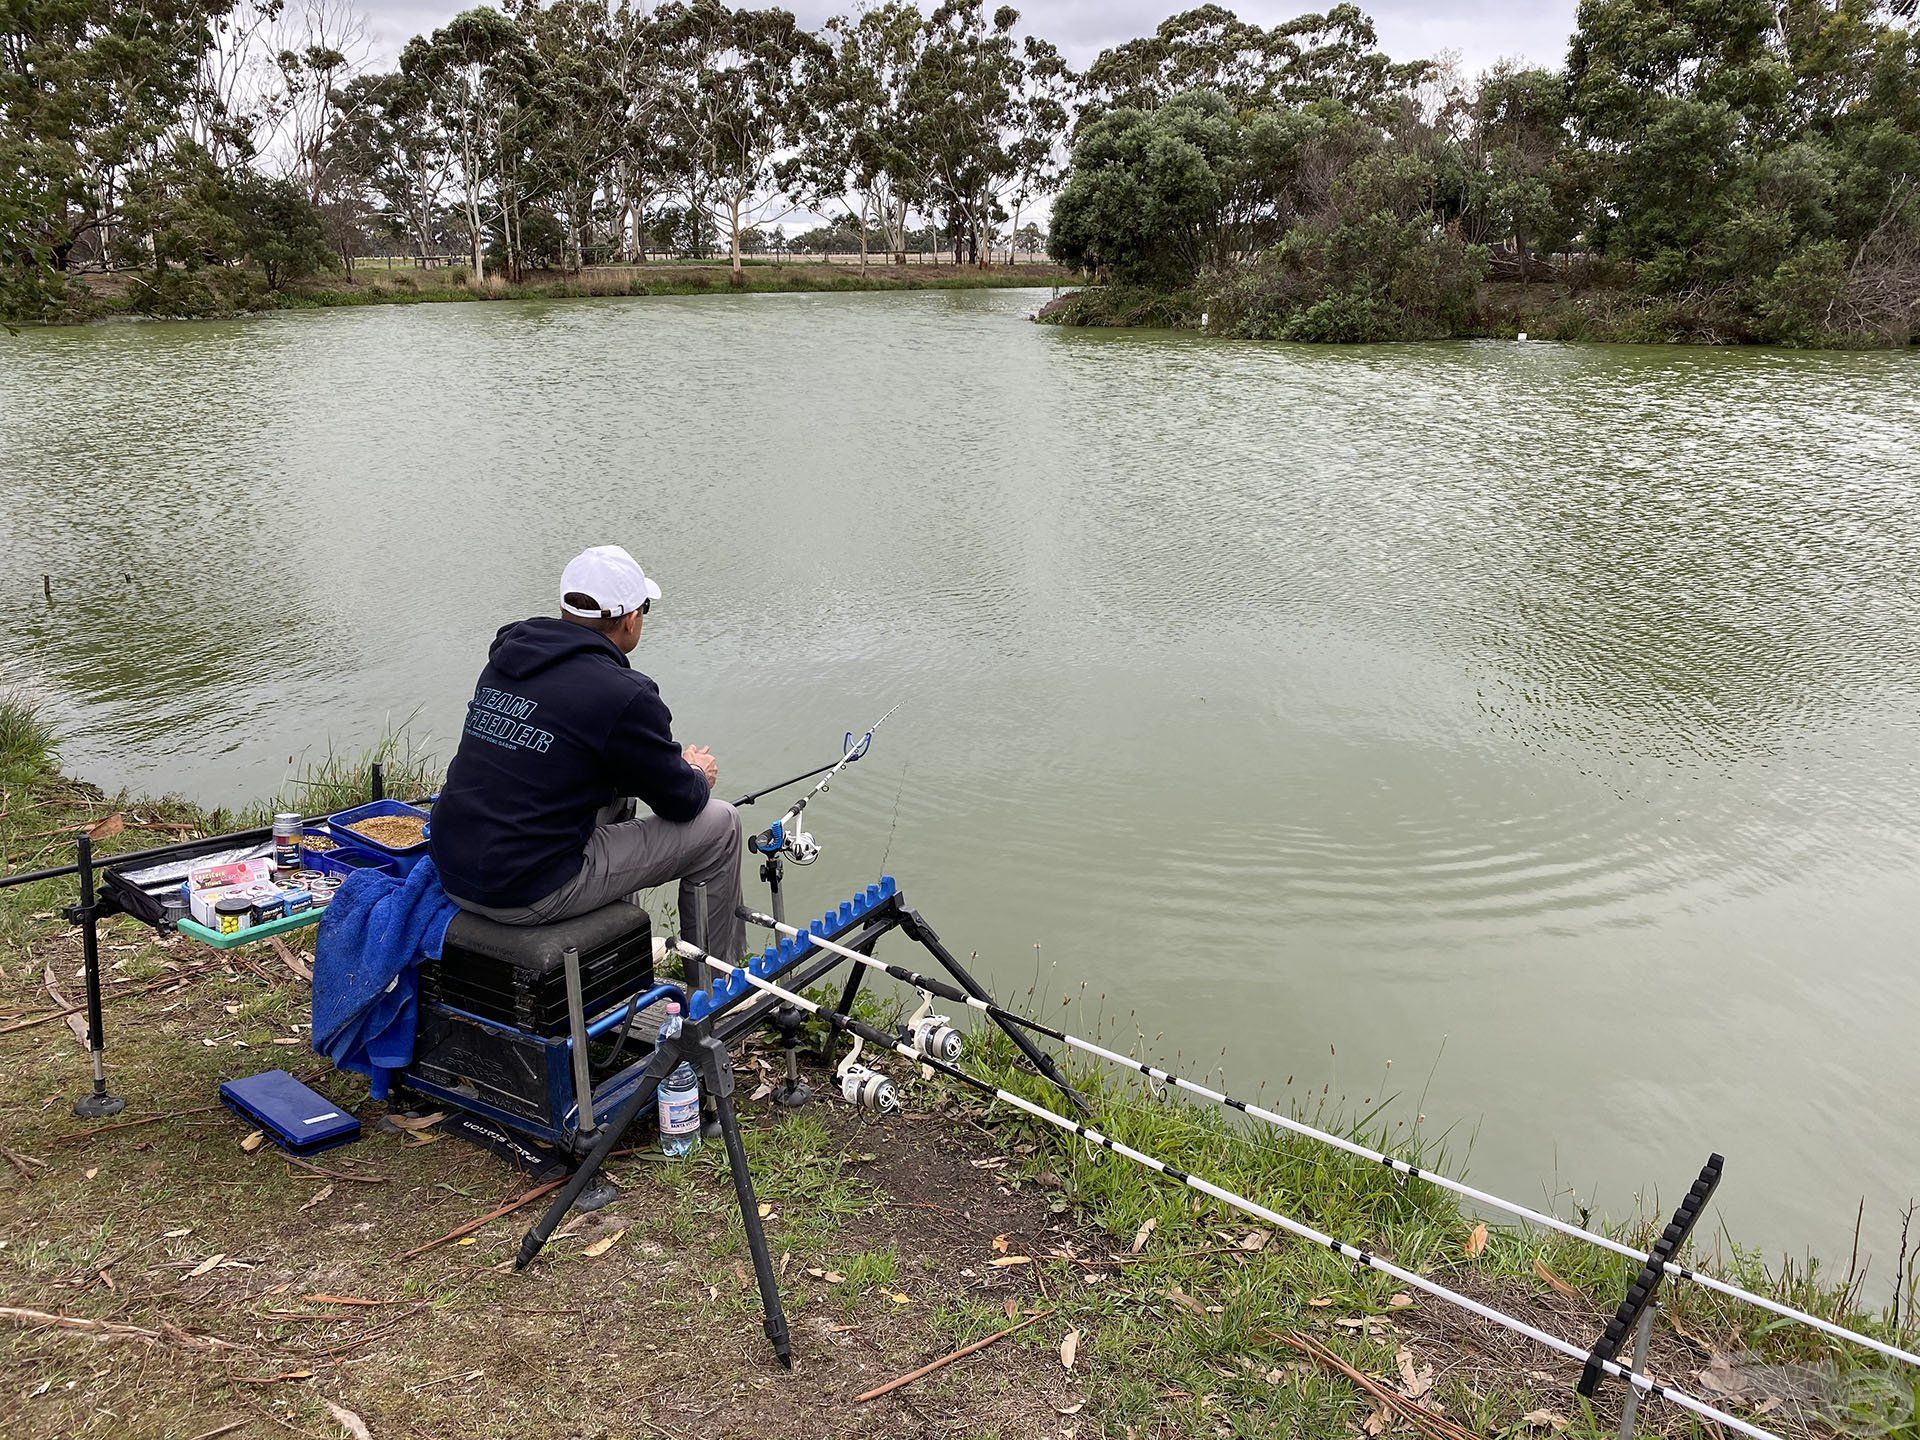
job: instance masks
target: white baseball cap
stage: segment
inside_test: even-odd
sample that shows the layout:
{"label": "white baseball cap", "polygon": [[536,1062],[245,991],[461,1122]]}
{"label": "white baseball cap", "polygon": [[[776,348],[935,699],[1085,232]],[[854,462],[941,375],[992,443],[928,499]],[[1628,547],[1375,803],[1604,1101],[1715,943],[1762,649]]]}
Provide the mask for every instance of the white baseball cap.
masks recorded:
{"label": "white baseball cap", "polygon": [[[583,618],[612,619],[639,610],[644,602],[661,598],[661,589],[622,546],[615,545],[589,547],[567,563],[562,575],[562,608],[566,614]],[[592,608],[581,608],[566,601],[568,595],[585,595],[593,601]]]}

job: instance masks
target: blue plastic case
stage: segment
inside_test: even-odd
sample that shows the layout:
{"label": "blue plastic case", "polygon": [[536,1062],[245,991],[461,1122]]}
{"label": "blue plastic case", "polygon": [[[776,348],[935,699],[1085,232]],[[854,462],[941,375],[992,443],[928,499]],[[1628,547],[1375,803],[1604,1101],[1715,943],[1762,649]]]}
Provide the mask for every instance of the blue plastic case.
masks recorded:
{"label": "blue plastic case", "polygon": [[278,1069],[221,1084],[219,1094],[225,1104],[266,1131],[282,1148],[296,1155],[307,1155],[359,1139],[361,1122],[285,1071]]}

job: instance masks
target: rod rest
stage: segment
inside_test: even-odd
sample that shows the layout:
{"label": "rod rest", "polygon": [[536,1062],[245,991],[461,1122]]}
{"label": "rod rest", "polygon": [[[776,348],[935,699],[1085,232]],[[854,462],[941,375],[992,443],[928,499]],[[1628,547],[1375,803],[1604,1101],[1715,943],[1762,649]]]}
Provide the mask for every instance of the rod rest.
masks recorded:
{"label": "rod rest", "polygon": [[1647,1307],[1653,1302],[1666,1267],[1685,1245],[1721,1178],[1725,1159],[1715,1152],[1701,1171],[1670,1221],[1653,1246],[1639,1274],[1590,1353],[1576,1388],[1580,1395],[1592,1398],[1605,1374],[1604,1364],[1616,1361],[1622,1345],[1626,1343]]}
{"label": "rod rest", "polygon": [[[806,921],[804,935],[782,938],[745,962],[745,969],[764,979],[775,977],[808,955],[813,948],[812,937],[834,939],[894,899],[899,887],[892,876],[883,875],[877,884],[871,884],[820,917]],[[737,971],[715,979],[709,987],[690,996],[687,1013],[689,1020],[701,1020],[734,1004],[755,988]]]}

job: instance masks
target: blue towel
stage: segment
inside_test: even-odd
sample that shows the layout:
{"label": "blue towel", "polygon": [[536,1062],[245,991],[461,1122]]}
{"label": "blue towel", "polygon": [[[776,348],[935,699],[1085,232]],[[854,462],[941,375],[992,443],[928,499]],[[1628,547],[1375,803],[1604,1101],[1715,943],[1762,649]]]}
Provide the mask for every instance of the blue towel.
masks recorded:
{"label": "blue towel", "polygon": [[439,959],[447,928],[458,910],[441,887],[433,861],[423,856],[402,880],[371,870],[358,870],[343,882],[319,925],[312,992],[312,1047],[342,1069],[368,1076],[373,1100],[386,1100],[391,1076],[412,1062],[418,1015],[417,971],[422,958]]}

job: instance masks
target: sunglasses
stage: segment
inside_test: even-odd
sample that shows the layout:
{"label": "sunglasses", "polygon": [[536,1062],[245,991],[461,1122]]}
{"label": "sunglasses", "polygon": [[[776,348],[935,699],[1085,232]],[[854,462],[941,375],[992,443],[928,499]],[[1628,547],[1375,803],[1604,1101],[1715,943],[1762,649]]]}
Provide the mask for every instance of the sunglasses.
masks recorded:
{"label": "sunglasses", "polygon": [[651,603],[651,599],[644,599],[639,609],[639,613],[644,616],[650,612]]}

